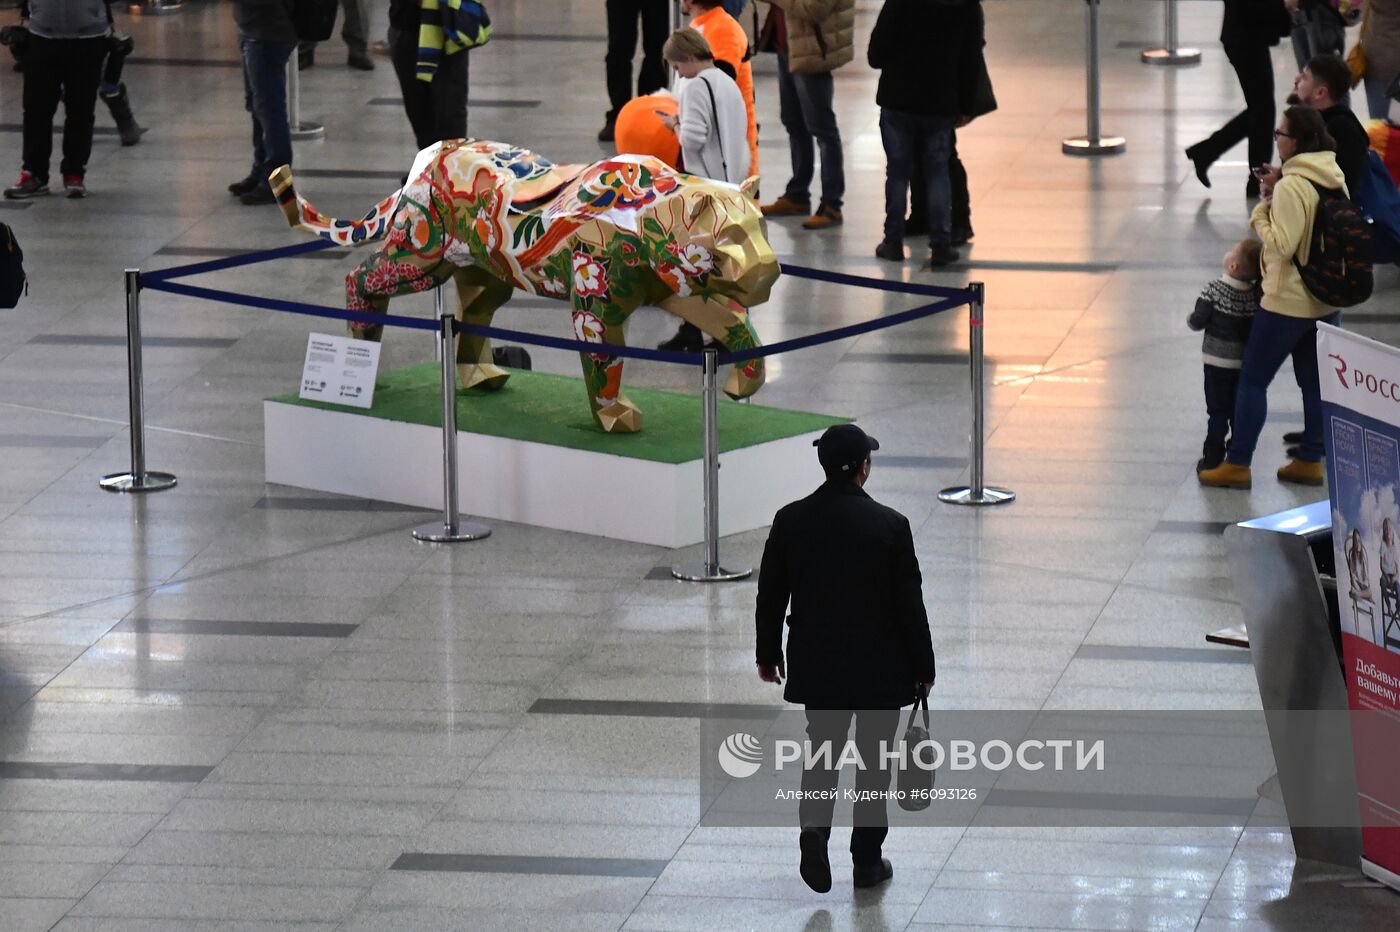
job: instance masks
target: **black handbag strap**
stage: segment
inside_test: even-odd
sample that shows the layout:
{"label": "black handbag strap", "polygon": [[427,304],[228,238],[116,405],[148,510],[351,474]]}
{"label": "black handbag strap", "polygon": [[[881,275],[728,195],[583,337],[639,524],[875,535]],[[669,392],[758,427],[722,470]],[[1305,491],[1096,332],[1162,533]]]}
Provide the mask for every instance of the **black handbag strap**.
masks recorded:
{"label": "black handbag strap", "polygon": [[929,712],[927,701],[927,692],[921,694],[911,708],[909,718],[905,729],[906,733],[915,723],[915,716],[918,711],[922,710],[923,714],[923,724],[925,731],[929,731],[930,727]]}
{"label": "black handbag strap", "polygon": [[724,175],[723,181],[729,182],[727,163],[724,151],[724,144],[720,128],[715,96],[712,87],[706,77],[702,75],[698,78],[704,83],[708,93],[712,112],[712,124],[720,149],[722,168]]}

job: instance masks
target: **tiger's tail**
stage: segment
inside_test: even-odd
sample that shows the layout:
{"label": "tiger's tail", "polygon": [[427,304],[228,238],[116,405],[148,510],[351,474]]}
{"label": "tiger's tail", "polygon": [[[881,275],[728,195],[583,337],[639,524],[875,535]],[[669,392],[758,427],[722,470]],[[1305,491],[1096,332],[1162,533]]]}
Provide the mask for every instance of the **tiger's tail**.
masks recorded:
{"label": "tiger's tail", "polygon": [[359,220],[347,221],[323,215],[296,191],[290,165],[282,165],[269,176],[269,182],[278,204],[291,226],[342,246],[356,246],[373,241],[383,236],[389,228],[390,220],[402,193],[402,188],[383,199]]}

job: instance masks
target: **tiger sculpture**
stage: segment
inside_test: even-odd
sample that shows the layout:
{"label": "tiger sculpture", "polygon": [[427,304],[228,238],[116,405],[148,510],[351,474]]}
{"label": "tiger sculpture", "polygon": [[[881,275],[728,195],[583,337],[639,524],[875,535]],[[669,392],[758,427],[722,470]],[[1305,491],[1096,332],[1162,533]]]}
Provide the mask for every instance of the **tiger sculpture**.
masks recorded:
{"label": "tiger sculpture", "polygon": [[[624,324],[638,306],[655,305],[691,323],[731,352],[760,346],[748,309],[767,300],[780,271],[751,196],[756,178],[737,186],[681,173],[650,156],[621,155],[587,165],[556,165],[529,150],[496,142],[467,139],[443,141],[418,153],[405,185],[355,222],[323,216],[295,190],[290,165],[276,169],[269,181],[291,226],[348,247],[380,240],[377,250],[346,276],[348,310],[384,314],[393,296],[424,291],[454,279],[458,296],[458,320],[485,326],[516,289],[570,303],[575,338],[600,345],[600,351],[579,354],[594,421],[606,432],[634,432],[642,427],[642,413],[622,392],[623,358],[606,353],[606,346],[625,346]],[[456,358],[461,388],[494,391],[505,385],[510,373],[492,364],[490,339],[464,332],[458,336]],[[754,394],[765,380],[762,358],[735,365],[723,390],[736,400]],[[351,336],[380,341],[383,326],[351,323]]]}

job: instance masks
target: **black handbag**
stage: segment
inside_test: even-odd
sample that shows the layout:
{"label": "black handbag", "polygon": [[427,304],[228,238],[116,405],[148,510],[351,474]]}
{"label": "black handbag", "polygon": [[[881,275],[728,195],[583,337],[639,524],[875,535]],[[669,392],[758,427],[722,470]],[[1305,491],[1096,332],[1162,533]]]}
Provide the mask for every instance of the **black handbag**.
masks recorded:
{"label": "black handbag", "polygon": [[973,88],[969,96],[966,111],[961,115],[970,120],[988,114],[996,110],[998,106],[984,57],[979,54],[978,71]]}
{"label": "black handbag", "polygon": [[[933,751],[931,747],[916,752],[917,745],[930,740],[927,692],[922,692],[911,710],[904,734],[904,754],[898,776],[899,804],[901,808],[912,812],[921,811],[931,804],[931,792],[935,783],[935,771],[932,766]],[[922,710],[922,725],[916,719],[916,714]]]}
{"label": "black handbag", "polygon": [[293,0],[293,23],[295,32],[299,40],[307,42],[319,42],[328,40],[332,35],[339,6],[339,0]]}

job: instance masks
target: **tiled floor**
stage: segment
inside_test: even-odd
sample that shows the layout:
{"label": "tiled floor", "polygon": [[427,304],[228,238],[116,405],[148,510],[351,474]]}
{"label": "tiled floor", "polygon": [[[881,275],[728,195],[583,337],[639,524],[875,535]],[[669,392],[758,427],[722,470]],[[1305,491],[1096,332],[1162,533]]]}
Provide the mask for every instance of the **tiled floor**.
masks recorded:
{"label": "tiled floor", "polygon": [[[1269,828],[895,830],[887,847],[898,873],[884,893],[858,895],[841,873],[831,895],[812,895],[796,876],[794,831],[699,826],[695,751],[700,715],[761,714],[781,699],[751,673],[752,582],[706,589],[647,575],[686,553],[501,523],[484,543],[434,549],[409,539],[419,512],[263,484],[262,401],[295,383],[308,320],[150,293],[144,298],[149,466],[178,474],[178,489],[141,499],[105,494],[95,480],[128,464],[121,273],[297,240],[272,209],[241,208],[222,189],[247,171],[248,133],[229,5],[193,0],[176,16],[120,19],[139,44],[127,78],[147,137],[134,149],[99,134],[90,168],[91,199],[2,205],[25,249],[33,286],[0,341],[0,930],[804,929],[1024,928],[1253,930],[1396,929],[1400,897],[1361,883],[1356,871],[1295,865],[1288,835]],[[1227,523],[1315,498],[1271,480],[1269,450],[1253,493],[1202,492],[1191,475],[1203,429],[1198,340],[1183,324],[1196,294],[1244,226],[1242,150],[1202,190],[1179,152],[1239,106],[1239,94],[1217,43],[1219,4],[1181,3],[1183,38],[1206,49],[1202,66],[1178,71],[1140,66],[1136,49],[1160,36],[1160,3],[1104,4],[1104,130],[1129,137],[1125,156],[1082,162],[1060,155],[1060,139],[1083,131],[1082,3],[1072,0],[987,0],[989,59],[1002,109],[959,135],[971,177],[976,238],[965,266],[939,275],[877,262],[883,179],[873,74],[857,62],[836,79],[849,185],[845,227],[817,235],[773,222],[772,243],[783,258],[863,274],[988,285],[989,478],[1020,493],[1014,506],[988,514],[940,506],[932,493],[964,474],[968,420],[965,311],[776,359],[761,401],[855,416],[884,442],[869,489],[912,520],[940,662],[940,708],[1257,709],[1252,669],[1203,636],[1238,619],[1219,534]],[[603,4],[581,0],[495,0],[497,39],[473,57],[473,134],[525,144],[560,161],[594,160],[603,99]],[[297,145],[298,176],[324,209],[346,215],[385,194],[413,157],[392,71],[349,72],[337,39],[302,78],[304,116],[327,124],[327,140]],[[786,280],[756,318],[770,343],[908,306],[907,299]],[[334,304],[349,259],[326,254],[204,277],[209,286]],[[787,162],[771,58],[757,61],[766,194],[778,194]],[[1347,318],[1359,332],[1396,342],[1400,275],[1385,269],[1376,298]],[[0,70],[6,170],[19,163],[20,77]],[[506,325],[561,334],[560,315],[535,302],[500,318]],[[426,337],[396,332],[386,348],[388,366],[431,358]],[[1299,424],[1297,391],[1279,379],[1268,434]],[[629,362],[629,380],[690,389],[691,373]],[[765,534],[753,531],[722,542],[735,562],[756,562]],[[671,327],[658,312],[634,317],[630,339],[647,345]],[[574,375],[573,359],[540,350],[537,367]],[[877,7],[865,1],[858,16],[862,43]],[[1277,53],[1281,89],[1292,59]]]}

